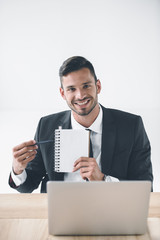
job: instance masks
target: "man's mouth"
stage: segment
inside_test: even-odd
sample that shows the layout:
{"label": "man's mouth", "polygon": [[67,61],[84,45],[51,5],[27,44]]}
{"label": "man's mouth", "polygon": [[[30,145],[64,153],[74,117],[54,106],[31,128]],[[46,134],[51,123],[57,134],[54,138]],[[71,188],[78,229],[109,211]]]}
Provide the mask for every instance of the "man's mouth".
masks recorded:
{"label": "man's mouth", "polygon": [[87,104],[90,100],[88,99],[82,102],[75,102],[76,105],[82,106]]}
{"label": "man's mouth", "polygon": [[81,106],[82,105],[83,105],[87,104],[88,100],[87,101],[81,102],[76,103]]}

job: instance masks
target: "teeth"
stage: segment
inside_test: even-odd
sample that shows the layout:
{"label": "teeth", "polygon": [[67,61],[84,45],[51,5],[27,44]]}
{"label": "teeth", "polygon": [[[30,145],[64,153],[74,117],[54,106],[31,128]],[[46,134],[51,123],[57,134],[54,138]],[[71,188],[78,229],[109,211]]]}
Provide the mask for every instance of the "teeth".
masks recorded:
{"label": "teeth", "polygon": [[83,105],[87,103],[87,101],[80,103],[76,103],[79,105]]}

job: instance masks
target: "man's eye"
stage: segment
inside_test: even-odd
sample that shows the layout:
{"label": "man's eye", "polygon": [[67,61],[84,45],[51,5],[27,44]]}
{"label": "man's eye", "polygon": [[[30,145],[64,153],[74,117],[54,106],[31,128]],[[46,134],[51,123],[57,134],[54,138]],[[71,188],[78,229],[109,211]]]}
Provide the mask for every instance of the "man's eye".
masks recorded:
{"label": "man's eye", "polygon": [[83,88],[89,88],[91,86],[87,84],[83,86],[85,87]]}
{"label": "man's eye", "polygon": [[72,91],[71,92],[75,91],[75,88],[69,88],[68,91]]}

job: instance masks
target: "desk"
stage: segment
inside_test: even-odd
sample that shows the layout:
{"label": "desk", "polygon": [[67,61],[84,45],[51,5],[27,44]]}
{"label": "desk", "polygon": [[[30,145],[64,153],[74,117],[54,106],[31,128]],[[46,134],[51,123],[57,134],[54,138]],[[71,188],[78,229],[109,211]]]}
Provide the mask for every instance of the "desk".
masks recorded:
{"label": "desk", "polygon": [[89,237],[84,236],[78,237],[48,236],[48,231],[47,208],[47,194],[20,194],[0,194],[0,240],[70,240],[131,240],[160,240],[160,193],[151,193],[148,220],[148,230],[145,235],[135,236],[87,236]]}

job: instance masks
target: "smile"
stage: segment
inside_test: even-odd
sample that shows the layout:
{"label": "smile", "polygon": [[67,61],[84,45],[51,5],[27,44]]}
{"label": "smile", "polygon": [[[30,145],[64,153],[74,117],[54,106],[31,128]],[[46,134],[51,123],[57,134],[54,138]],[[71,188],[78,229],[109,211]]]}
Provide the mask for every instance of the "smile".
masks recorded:
{"label": "smile", "polygon": [[86,100],[86,101],[80,103],[80,102],[75,103],[78,104],[80,106],[87,104],[87,102],[90,100]]}

